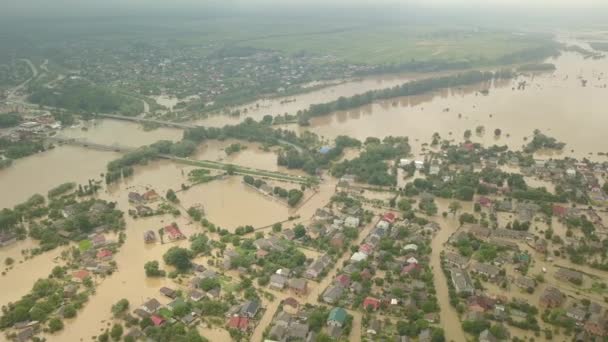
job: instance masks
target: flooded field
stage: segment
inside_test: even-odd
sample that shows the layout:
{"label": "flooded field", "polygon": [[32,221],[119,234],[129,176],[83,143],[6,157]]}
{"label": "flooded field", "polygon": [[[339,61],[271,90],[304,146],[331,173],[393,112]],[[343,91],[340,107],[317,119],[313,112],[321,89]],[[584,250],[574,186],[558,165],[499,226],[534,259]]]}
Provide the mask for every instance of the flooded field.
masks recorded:
{"label": "flooded field", "polygon": [[161,127],[153,130],[147,131],[139,124],[131,122],[102,119],[102,120],[95,119],[88,122],[83,123],[82,127],[67,128],[58,133],[60,137],[80,139],[100,144],[130,147],[138,147],[151,144],[159,140],[167,140],[176,141],[181,139],[183,134],[182,130]]}
{"label": "flooded field", "polygon": [[101,173],[105,172],[107,163],[120,155],[116,153],[88,150],[80,147],[62,146],[51,150],[21,159],[16,160],[11,167],[0,170],[0,188],[2,192],[0,199],[0,208],[11,207],[26,200],[32,195],[38,193],[46,195],[47,191],[61,183],[70,182],[86,183],[91,178],[98,179]]}

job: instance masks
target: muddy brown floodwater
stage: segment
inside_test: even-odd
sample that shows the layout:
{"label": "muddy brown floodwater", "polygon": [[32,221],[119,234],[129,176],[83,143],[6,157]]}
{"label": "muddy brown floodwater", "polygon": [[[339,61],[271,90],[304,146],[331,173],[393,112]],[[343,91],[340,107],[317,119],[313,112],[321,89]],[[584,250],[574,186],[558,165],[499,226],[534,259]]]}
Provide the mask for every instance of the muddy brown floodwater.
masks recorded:
{"label": "muddy brown floodwater", "polygon": [[105,172],[106,164],[120,155],[118,153],[94,151],[78,147],[62,146],[31,156],[16,160],[11,167],[0,170],[0,208],[7,208],[23,202],[36,193],[46,195],[47,191],[59,184],[72,181],[85,184],[89,178],[98,178],[101,173]]}
{"label": "muddy brown floodwater", "polygon": [[103,119],[96,119],[84,122],[80,126],[72,128],[67,128],[59,132],[58,136],[63,137],[81,139],[98,144],[113,145],[128,147],[138,147],[151,144],[159,140],[167,140],[176,141],[181,139],[183,134],[183,130],[162,127],[148,131],[144,130],[140,124],[131,122]]}

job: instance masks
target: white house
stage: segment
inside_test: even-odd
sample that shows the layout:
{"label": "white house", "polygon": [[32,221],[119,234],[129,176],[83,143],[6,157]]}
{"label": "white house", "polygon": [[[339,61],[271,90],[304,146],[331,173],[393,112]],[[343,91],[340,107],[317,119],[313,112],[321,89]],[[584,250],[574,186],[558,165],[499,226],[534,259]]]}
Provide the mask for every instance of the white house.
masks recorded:
{"label": "white house", "polygon": [[409,244],[403,247],[404,252],[405,251],[416,251],[418,250],[418,246],[415,244]]}
{"label": "white house", "polygon": [[404,167],[410,164],[411,162],[411,160],[407,159],[400,159],[399,164],[399,166]]}
{"label": "white house", "polygon": [[351,257],[350,261],[358,262],[366,260],[368,256],[367,255],[367,254],[360,252],[355,252]]}
{"label": "white house", "polygon": [[417,264],[419,263],[417,259],[415,257],[411,257],[407,259],[407,261],[409,264],[413,264],[413,263]]}
{"label": "white house", "polygon": [[356,228],[359,226],[360,222],[359,218],[351,216],[350,216],[345,219],[344,224],[347,227],[352,228]]}

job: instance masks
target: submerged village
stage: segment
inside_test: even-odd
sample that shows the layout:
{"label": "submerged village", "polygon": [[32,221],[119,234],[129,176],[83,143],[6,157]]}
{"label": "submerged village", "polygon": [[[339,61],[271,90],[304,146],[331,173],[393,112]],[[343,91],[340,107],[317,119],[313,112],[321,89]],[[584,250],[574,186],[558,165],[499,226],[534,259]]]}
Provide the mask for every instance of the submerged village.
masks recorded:
{"label": "submerged village", "polygon": [[[15,94],[6,94],[3,106],[12,113],[1,122],[0,174],[22,167],[37,172],[26,183],[1,194],[6,207],[0,211],[1,313],[0,340],[19,341],[406,341],[604,341],[608,336],[608,161],[601,142],[594,142],[595,152],[571,148],[571,141],[555,138],[550,130],[526,126],[516,133],[494,123],[490,112],[474,107],[492,96],[523,96],[559,81],[580,92],[605,90],[605,75],[563,77],[571,63],[605,63],[603,57],[580,48],[550,57],[547,63],[490,71],[469,71],[405,81],[394,87],[367,90],[366,94],[347,94],[327,103],[311,103],[297,113],[255,116],[264,109],[251,105],[240,121],[220,115],[204,121],[169,120],[166,115],[72,114],[14,102]],[[377,111],[415,110],[421,123],[434,102],[460,126],[426,130],[386,121],[380,129],[404,134],[367,135],[377,113],[358,112],[361,107],[378,105]],[[335,116],[337,122],[364,120],[356,134],[328,133],[323,120]],[[52,154],[70,170],[54,169],[34,161]],[[63,180],[23,196],[39,178]],[[462,108],[441,101],[464,101],[477,120],[470,120]],[[78,156],[77,163],[61,154],[63,150]],[[80,169],[85,170],[74,180],[64,178]],[[10,202],[18,190],[25,201]],[[280,99],[284,105],[298,101]]]}

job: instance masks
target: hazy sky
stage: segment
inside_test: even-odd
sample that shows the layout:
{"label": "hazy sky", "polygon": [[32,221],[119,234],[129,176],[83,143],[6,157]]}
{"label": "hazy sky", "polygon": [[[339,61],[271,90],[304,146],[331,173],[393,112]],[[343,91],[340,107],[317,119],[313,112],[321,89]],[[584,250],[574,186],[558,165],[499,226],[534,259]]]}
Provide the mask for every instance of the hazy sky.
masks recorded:
{"label": "hazy sky", "polygon": [[203,12],[215,8],[242,10],[253,10],[262,8],[285,9],[300,7],[310,8],[314,6],[348,8],[368,6],[380,10],[384,7],[424,7],[434,9],[476,9],[523,11],[530,10],[550,12],[564,10],[599,10],[604,11],[608,9],[608,0],[0,0],[0,12],[4,15],[21,15],[25,14],[42,15],[64,15],[85,14],[91,15],[110,14],[124,14],[134,12],[142,13],[166,10]]}

